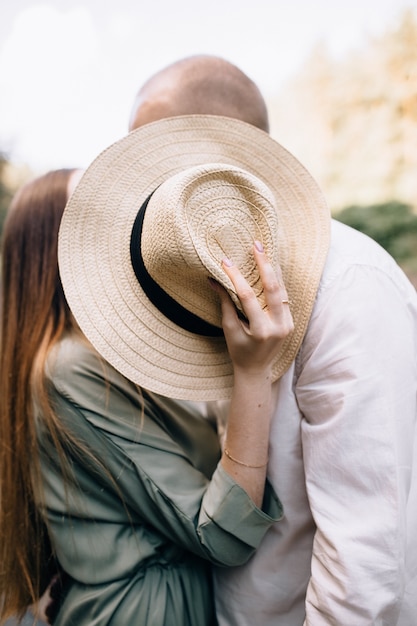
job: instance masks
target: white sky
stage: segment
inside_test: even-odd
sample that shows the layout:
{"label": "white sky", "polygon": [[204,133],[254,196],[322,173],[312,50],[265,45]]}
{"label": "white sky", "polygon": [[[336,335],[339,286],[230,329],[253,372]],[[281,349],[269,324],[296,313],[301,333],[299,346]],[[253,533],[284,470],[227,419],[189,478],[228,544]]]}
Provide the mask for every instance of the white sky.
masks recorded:
{"label": "white sky", "polygon": [[316,43],[325,42],[332,54],[340,56],[361,45],[367,37],[381,34],[395,23],[406,6],[417,8],[417,0],[73,0],[0,0],[0,151],[7,151],[14,161],[26,163],[36,171],[65,166],[85,167],[105,147],[125,134],[131,106],[137,89],[153,72],[182,57],[199,53],[220,55],[235,63],[257,82],[266,97],[274,95],[286,79],[299,68]]}

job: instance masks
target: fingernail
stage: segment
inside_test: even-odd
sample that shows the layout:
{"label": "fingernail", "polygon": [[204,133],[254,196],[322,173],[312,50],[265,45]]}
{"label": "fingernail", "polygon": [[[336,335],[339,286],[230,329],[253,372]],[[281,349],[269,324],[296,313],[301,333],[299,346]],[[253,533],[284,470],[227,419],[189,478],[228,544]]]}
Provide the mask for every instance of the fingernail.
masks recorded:
{"label": "fingernail", "polygon": [[257,250],[262,253],[264,252],[264,249],[262,243],[259,241],[257,239],[254,243]]}
{"label": "fingernail", "polygon": [[233,262],[228,258],[226,257],[222,259],[223,266],[224,265],[228,267],[232,267],[233,266]]}

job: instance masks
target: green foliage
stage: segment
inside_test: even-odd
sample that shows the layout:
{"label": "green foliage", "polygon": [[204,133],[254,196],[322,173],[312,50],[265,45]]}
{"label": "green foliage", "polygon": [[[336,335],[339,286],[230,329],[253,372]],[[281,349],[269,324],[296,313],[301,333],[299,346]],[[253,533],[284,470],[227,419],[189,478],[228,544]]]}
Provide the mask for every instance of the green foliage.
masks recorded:
{"label": "green foliage", "polygon": [[0,237],[1,235],[2,229],[7,210],[13,195],[13,192],[4,181],[4,174],[5,168],[8,162],[4,155],[0,154]]}
{"label": "green foliage", "polygon": [[0,240],[5,218],[12,199],[17,190],[30,179],[34,177],[34,173],[25,165],[17,165],[11,161],[9,159],[5,152],[0,151]]}
{"label": "green foliage", "polygon": [[368,206],[351,206],[344,209],[335,215],[336,219],[366,234],[375,240],[391,254],[403,268],[413,281],[415,275],[417,271],[417,216],[413,211],[411,206],[400,202],[393,201],[387,203]]}

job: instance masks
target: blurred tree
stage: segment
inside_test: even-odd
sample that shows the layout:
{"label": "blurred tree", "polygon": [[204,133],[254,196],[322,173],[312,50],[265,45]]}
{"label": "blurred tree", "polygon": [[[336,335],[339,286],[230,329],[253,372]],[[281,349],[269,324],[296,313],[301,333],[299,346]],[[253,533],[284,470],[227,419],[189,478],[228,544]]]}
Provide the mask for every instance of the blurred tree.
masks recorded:
{"label": "blurred tree", "polygon": [[28,166],[23,164],[19,165],[10,161],[7,154],[4,152],[0,152],[0,237],[2,231],[4,220],[11,200],[16,191],[20,187],[30,179],[34,177],[34,173]]}
{"label": "blurred tree", "polygon": [[6,213],[14,191],[9,187],[6,181],[5,171],[8,165],[8,161],[5,155],[0,153],[0,234],[1,236],[2,228],[3,224]]}
{"label": "blurred tree", "polygon": [[365,206],[388,202],[393,198],[417,208],[417,68],[417,16],[411,9],[402,14],[390,30],[377,38],[369,39],[363,47],[338,60],[333,60],[325,47],[318,44],[300,72],[269,105],[271,114],[271,133],[299,157],[317,178],[323,189],[333,210],[352,204]]}

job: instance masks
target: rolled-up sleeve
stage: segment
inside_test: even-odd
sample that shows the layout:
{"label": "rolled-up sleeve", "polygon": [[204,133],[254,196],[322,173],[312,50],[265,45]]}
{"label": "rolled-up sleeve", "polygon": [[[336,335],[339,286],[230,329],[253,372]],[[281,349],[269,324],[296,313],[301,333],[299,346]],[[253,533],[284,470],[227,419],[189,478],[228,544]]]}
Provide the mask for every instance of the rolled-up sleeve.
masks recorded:
{"label": "rolled-up sleeve", "polygon": [[[232,540],[235,544],[234,552],[235,556],[239,551],[239,543],[243,548],[241,555],[242,563],[246,561],[248,548],[250,545],[255,550],[272,523],[281,519],[283,513],[281,505],[269,482],[266,483],[262,510],[256,507],[245,491],[235,482],[219,464],[205,494],[199,518],[199,536],[211,553],[216,553],[224,542]],[[224,565],[236,565],[236,556],[234,558],[234,563],[228,561],[228,555],[224,553],[222,559]],[[228,546],[224,545],[226,552]]]}

